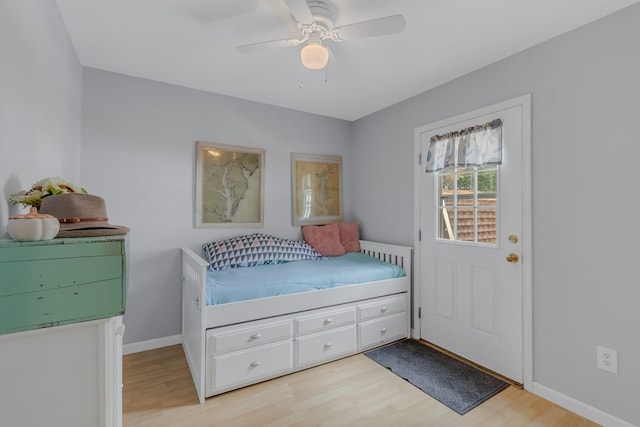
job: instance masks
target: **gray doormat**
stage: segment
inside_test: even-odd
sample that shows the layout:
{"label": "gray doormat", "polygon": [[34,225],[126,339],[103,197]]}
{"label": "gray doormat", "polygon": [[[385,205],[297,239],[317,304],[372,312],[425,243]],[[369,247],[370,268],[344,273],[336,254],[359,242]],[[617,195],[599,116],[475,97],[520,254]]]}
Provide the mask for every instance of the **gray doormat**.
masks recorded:
{"label": "gray doormat", "polygon": [[368,357],[412,384],[461,415],[466,413],[509,386],[507,383],[423,344],[413,340],[406,340],[364,353]]}

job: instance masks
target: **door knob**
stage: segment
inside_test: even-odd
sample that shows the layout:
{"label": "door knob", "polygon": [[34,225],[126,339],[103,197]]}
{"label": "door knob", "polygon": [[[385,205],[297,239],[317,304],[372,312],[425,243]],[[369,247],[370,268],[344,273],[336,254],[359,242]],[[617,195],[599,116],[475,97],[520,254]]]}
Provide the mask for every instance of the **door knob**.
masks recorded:
{"label": "door knob", "polygon": [[511,253],[506,257],[506,261],[510,263],[516,263],[520,260],[519,259],[518,255],[514,254],[515,253]]}

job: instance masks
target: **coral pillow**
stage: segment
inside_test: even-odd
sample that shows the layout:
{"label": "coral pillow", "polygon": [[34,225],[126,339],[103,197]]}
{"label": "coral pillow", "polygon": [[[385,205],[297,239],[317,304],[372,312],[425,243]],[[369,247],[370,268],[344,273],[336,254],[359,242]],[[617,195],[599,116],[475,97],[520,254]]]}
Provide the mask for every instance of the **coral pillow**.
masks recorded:
{"label": "coral pillow", "polygon": [[316,251],[325,256],[339,256],[345,254],[345,249],[340,240],[340,233],[338,224],[329,224],[322,226],[303,226],[302,231],[305,241],[309,243]]}
{"label": "coral pillow", "polygon": [[349,223],[339,223],[339,230],[340,240],[346,252],[360,252],[360,236],[359,223],[355,222]]}

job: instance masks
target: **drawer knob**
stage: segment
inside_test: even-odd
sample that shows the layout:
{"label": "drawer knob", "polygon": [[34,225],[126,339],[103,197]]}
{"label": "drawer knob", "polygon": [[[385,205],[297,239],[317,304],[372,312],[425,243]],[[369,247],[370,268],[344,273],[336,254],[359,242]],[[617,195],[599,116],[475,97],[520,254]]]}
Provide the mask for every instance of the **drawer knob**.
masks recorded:
{"label": "drawer knob", "polygon": [[332,323],[332,318],[328,318],[323,321],[325,322],[323,323],[328,324]]}
{"label": "drawer knob", "polygon": [[329,342],[325,343],[324,347],[327,348],[329,348],[333,346],[333,343],[332,342]]}
{"label": "drawer knob", "polygon": [[388,309],[385,305],[384,307],[381,307],[380,311],[381,313],[385,313]]}
{"label": "drawer knob", "polygon": [[385,327],[386,328],[382,328],[380,332],[382,333],[380,334],[383,334],[387,332],[387,328]]}
{"label": "drawer knob", "polygon": [[257,367],[261,365],[261,362],[259,361],[254,361],[252,362],[251,362],[249,366],[252,368],[253,368]]}
{"label": "drawer knob", "polygon": [[261,338],[261,334],[259,333],[255,333],[250,336],[249,340],[255,340]]}

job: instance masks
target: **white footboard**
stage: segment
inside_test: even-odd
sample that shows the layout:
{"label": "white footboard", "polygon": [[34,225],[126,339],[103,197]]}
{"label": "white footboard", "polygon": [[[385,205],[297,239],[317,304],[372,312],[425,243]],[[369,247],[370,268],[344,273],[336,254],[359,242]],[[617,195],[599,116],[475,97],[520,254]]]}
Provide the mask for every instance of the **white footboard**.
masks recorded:
{"label": "white footboard", "polygon": [[206,274],[207,262],[190,249],[182,248],[182,344],[193,379],[200,403],[204,403],[205,395],[205,346],[206,324]]}
{"label": "white footboard", "polygon": [[411,258],[412,248],[408,247],[394,245],[375,242],[360,240],[361,252],[385,262],[402,267],[408,276],[412,275],[411,266]]}

